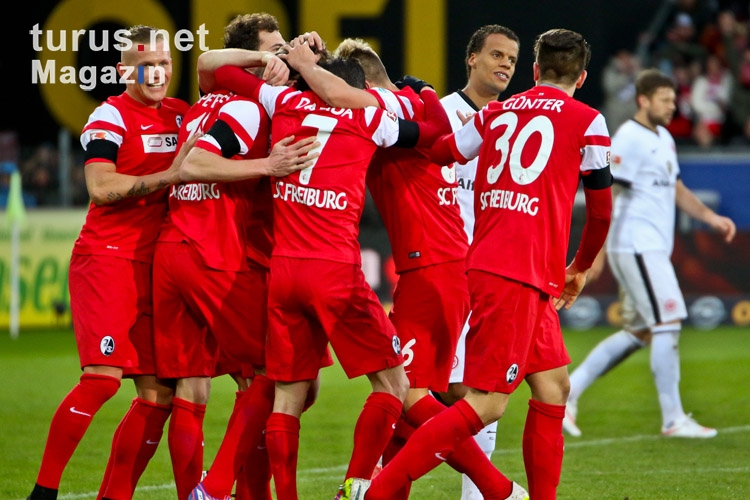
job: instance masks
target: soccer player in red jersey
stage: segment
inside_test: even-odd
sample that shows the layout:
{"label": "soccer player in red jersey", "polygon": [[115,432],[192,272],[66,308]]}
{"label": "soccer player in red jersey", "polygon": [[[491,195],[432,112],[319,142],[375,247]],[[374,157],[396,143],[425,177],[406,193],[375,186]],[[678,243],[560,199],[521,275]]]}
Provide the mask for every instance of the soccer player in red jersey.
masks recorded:
{"label": "soccer player in red jersey", "polygon": [[[399,279],[395,291],[390,317],[403,344],[404,364],[410,384],[397,430],[417,427],[445,409],[428,391],[446,392],[458,337],[468,314],[469,300],[465,261],[468,243],[457,204],[455,166],[442,167],[432,162],[426,148],[389,148],[376,151],[368,169],[367,185],[380,212],[389,237]],[[418,94],[424,83],[413,78],[404,78],[416,88],[399,83],[402,89],[391,81],[377,53],[361,39],[347,39],[335,50],[335,55],[358,60],[365,72],[368,91],[353,88],[331,75],[326,75],[312,64],[311,52],[302,41],[290,49],[286,59],[326,101],[334,105],[378,106],[409,120],[424,119],[424,104]],[[449,464],[458,470],[467,472],[481,482],[486,490],[507,496],[514,487],[510,480],[498,481],[495,473],[491,476],[483,469],[494,468],[475,441],[467,441],[462,449],[451,457]],[[386,463],[404,442],[397,432],[384,454],[382,463]],[[371,472],[352,461],[345,477],[368,477]],[[403,491],[400,496],[405,498],[409,491]]]}
{"label": "soccer player in red jersey", "polygon": [[[530,496],[536,500],[555,499],[561,471],[563,452],[562,422],[569,385],[566,365],[570,362],[560,329],[547,326],[550,296],[558,307],[570,307],[584,286],[587,272],[604,241],[609,226],[611,206],[610,187],[612,182],[608,161],[610,139],[602,114],[571,97],[584,82],[591,49],[580,34],[559,28],[541,34],[535,42],[534,87],[501,102],[490,102],[464,128],[435,142],[432,157],[439,165],[479,157],[475,188],[476,225],[467,260],[472,313],[467,341],[464,383],[469,387],[467,396],[417,429],[397,456],[372,480],[351,480],[344,486],[348,498],[375,500],[390,498],[395,491],[420,477],[453,455],[458,447],[489,423],[502,417],[511,394],[525,378],[532,391],[523,439],[523,451]],[[565,264],[571,210],[582,178],[587,202],[587,219],[580,245],[574,261],[566,269]]]}
{"label": "soccer player in red jersey", "polygon": [[138,395],[120,424],[113,439],[129,439],[140,455],[151,455],[156,449],[171,403],[171,390],[156,379],[152,343],[151,267],[156,238],[167,207],[165,188],[179,181],[178,169],[187,148],[175,157],[178,131],[188,103],[166,96],[173,71],[168,42],[157,28],[139,25],[130,28],[118,68],[121,77],[127,79],[126,90],[121,94],[110,98],[93,111],[81,134],[81,143],[85,151],[85,178],[91,201],[85,222],[73,249],[69,274],[71,308],[82,373],[80,381],[62,401],[53,417],[36,485],[28,498],[32,500],[51,500],[56,498],[62,473],[95,414],[117,391],[123,377],[133,378]]}
{"label": "soccer player in red jersey", "polygon": [[[467,45],[464,60],[468,79],[464,87],[442,98],[441,102],[450,120],[453,131],[460,129],[471,116],[492,101],[498,100],[500,93],[505,91],[515,73],[520,47],[520,40],[513,31],[503,25],[491,24],[480,27],[472,34]],[[458,187],[457,196],[465,231],[470,243],[473,239],[474,217],[474,186],[478,159],[474,158],[465,163],[454,162]],[[463,382],[466,334],[468,329],[468,320],[464,325],[459,338],[452,370],[450,375],[448,391],[440,393],[438,397],[446,404],[452,404],[464,396],[467,390]],[[474,437],[484,453],[490,458],[495,448],[498,423],[493,421]],[[462,474],[462,487],[461,500],[481,500],[481,492],[466,474]]]}
{"label": "soccer player in red jersey", "polygon": [[[391,436],[393,427],[400,415],[408,384],[404,371],[399,339],[376,296],[364,279],[357,236],[359,219],[364,205],[366,169],[377,147],[427,145],[442,131],[448,129],[448,122],[436,96],[430,102],[425,123],[407,122],[379,108],[353,109],[331,107],[313,92],[299,88],[281,89],[262,84],[256,79],[239,86],[258,98],[272,117],[273,136],[316,136],[321,143],[320,156],[312,167],[286,177],[273,180],[274,206],[274,243],[269,290],[270,328],[267,362],[268,376],[276,380],[275,407],[266,427],[266,438],[278,500],[296,499],[296,466],[301,412],[308,387],[319,371],[319,361],[329,341],[349,378],[366,375],[374,387],[355,426],[353,461],[361,463],[361,469],[372,471]],[[364,74],[357,61],[334,58],[321,63],[352,85],[364,88]],[[247,74],[234,68],[221,68],[214,76],[228,86],[236,86]]]}
{"label": "soccer player in red jersey", "polygon": [[[271,499],[270,468],[263,432],[267,418],[271,411],[274,397],[274,383],[260,373],[255,376],[253,367],[240,360],[227,356],[224,350],[219,349],[220,362],[214,377],[228,373],[237,381],[239,390],[224,438],[207,474],[193,490],[188,498],[224,498],[230,495],[236,478],[236,496],[240,498]],[[275,51],[285,44],[276,19],[268,13],[237,15],[225,28],[224,49],[205,52],[198,59],[199,81],[203,90],[217,88],[212,71],[224,64],[253,67],[253,73],[264,78],[267,83],[286,84],[289,76],[289,67],[279,59],[264,54],[262,62],[255,50]],[[267,324],[267,281],[272,243],[272,194],[268,177],[263,177],[255,186],[250,195],[253,209],[244,222],[248,243],[247,250],[249,271],[256,274],[254,308],[247,313],[252,315],[253,328],[265,335]],[[305,409],[314,402],[319,383],[317,379],[308,394]],[[218,180],[212,172],[202,168],[200,175],[203,180]],[[322,50],[323,44],[316,32],[308,34]],[[327,353],[320,366],[329,366],[333,361]],[[253,378],[249,388],[247,377]],[[264,61],[266,66],[254,67]],[[222,175],[223,170],[219,169],[215,174]],[[210,161],[205,166],[214,166]]]}

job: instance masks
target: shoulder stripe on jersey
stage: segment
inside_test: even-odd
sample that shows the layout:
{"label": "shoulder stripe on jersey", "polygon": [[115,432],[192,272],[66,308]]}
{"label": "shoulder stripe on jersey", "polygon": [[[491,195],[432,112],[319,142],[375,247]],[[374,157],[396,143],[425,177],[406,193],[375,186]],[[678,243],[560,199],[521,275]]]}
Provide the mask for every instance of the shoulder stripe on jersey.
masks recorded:
{"label": "shoulder stripe on jersey", "polygon": [[610,146],[611,140],[609,136],[595,135],[584,136],[584,140],[587,145]]}
{"label": "shoulder stripe on jersey", "polygon": [[84,164],[89,163],[94,160],[99,161],[106,160],[116,164],[119,149],[118,145],[112,141],[101,139],[97,139],[89,142],[87,146],[84,157]]}
{"label": "shoulder stripe on jersey", "polygon": [[207,133],[207,135],[211,135],[217,142],[221,149],[221,153],[224,158],[231,158],[240,152],[240,144],[235,134],[227,123],[220,119],[217,119]]}
{"label": "shoulder stripe on jersey", "polygon": [[632,182],[627,180],[621,179],[613,178],[613,183],[622,186],[626,188],[631,188],[632,186]]}
{"label": "shoulder stripe on jersey", "polygon": [[95,120],[89,123],[83,128],[84,132],[91,130],[106,130],[112,132],[121,136],[125,135],[126,130],[124,125],[104,120]]}
{"label": "shoulder stripe on jersey", "polygon": [[604,168],[582,172],[582,181],[585,188],[596,190],[605,189],[611,186],[613,182],[613,178],[610,171],[610,166],[604,167]]}

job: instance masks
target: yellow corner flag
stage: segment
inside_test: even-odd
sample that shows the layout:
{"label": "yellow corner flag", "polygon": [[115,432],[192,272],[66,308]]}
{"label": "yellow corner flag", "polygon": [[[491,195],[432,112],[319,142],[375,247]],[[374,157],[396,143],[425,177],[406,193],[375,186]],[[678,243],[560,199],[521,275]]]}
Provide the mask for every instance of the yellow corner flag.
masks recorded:
{"label": "yellow corner flag", "polygon": [[20,223],[24,221],[25,217],[25,208],[23,200],[20,172],[16,169],[14,169],[10,177],[10,183],[7,201],[6,212],[6,217],[9,222],[16,222]]}

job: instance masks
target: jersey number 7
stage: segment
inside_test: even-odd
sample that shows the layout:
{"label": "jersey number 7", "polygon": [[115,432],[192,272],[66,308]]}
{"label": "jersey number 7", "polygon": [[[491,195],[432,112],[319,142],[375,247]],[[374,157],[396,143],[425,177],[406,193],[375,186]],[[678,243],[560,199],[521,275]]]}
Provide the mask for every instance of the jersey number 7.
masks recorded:
{"label": "jersey number 7", "polygon": [[[312,114],[308,114],[303,121],[301,125],[317,129],[316,139],[321,144],[309,153],[311,154],[322,151],[326,144],[331,134],[338,122],[336,118]],[[299,178],[300,184],[305,185],[309,183],[313,168],[315,167],[320,156],[318,156],[310,166],[300,171]]]}

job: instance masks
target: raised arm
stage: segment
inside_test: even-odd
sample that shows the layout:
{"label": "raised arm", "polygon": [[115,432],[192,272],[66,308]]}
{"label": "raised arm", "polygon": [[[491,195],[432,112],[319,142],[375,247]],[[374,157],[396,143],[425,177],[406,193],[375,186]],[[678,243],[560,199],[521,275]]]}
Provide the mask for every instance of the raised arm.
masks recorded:
{"label": "raised arm", "polygon": [[367,91],[350,86],[344,80],[321,67],[317,63],[319,56],[312,51],[310,44],[312,39],[303,40],[299,38],[284,47],[286,54],[280,54],[281,58],[285,60],[290,66],[298,72],[312,90],[329,105],[342,108],[363,108],[369,106],[380,107],[378,100]]}
{"label": "raised arm", "polygon": [[289,78],[289,68],[283,61],[270,52],[248,50],[236,48],[208,50],[199,55],[197,64],[199,87],[205,93],[222,88],[216,81],[215,72],[223,66],[235,66],[239,68],[249,68],[265,66],[262,79],[271,85],[285,85]]}

